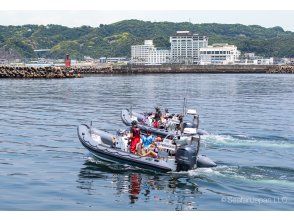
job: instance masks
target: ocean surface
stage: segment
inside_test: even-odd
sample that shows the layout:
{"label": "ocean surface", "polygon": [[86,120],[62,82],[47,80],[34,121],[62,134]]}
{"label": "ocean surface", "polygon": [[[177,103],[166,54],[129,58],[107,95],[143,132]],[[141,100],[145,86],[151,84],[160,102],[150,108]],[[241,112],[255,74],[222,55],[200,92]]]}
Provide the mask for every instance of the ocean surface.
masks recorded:
{"label": "ocean surface", "polygon": [[[0,79],[0,210],[157,210],[294,210],[294,75],[214,74],[156,74],[154,75],[87,76],[79,79],[26,80]],[[215,168],[199,169],[194,171],[168,174],[158,173],[120,164],[109,164],[95,159],[79,142],[76,131],[79,124],[93,122],[93,126],[114,132],[118,129],[126,128],[120,120],[120,111],[124,108],[152,111],[155,105],[169,108],[170,112],[181,112],[184,96],[188,101],[188,107],[197,108],[200,115],[200,127],[210,133],[202,137],[201,154],[207,155],[219,165]]]}

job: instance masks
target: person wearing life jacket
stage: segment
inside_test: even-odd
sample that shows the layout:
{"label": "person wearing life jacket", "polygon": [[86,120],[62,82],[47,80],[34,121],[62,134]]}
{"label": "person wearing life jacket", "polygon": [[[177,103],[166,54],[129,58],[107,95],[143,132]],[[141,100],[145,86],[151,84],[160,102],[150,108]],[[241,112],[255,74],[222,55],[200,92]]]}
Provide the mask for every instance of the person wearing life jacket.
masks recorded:
{"label": "person wearing life jacket", "polygon": [[142,139],[142,143],[144,148],[147,149],[149,148],[151,144],[155,141],[155,137],[152,135],[151,131],[148,130],[147,133],[146,137],[144,134],[141,139]]}
{"label": "person wearing life jacket", "polygon": [[159,128],[159,121],[155,119],[154,120],[152,124],[154,128]]}
{"label": "person wearing life jacket", "polygon": [[138,143],[137,151],[138,155],[145,157],[150,157],[157,158],[158,156],[158,151],[157,146],[155,142],[156,141],[160,140],[159,139],[153,136],[151,132],[152,131],[147,131],[147,135],[142,135],[142,139],[141,137],[142,142],[139,145]]}
{"label": "person wearing life jacket", "polygon": [[140,129],[137,125],[137,121],[132,121],[132,126],[130,130],[130,152],[134,154],[136,154],[137,144],[140,143],[140,137],[141,133]]}

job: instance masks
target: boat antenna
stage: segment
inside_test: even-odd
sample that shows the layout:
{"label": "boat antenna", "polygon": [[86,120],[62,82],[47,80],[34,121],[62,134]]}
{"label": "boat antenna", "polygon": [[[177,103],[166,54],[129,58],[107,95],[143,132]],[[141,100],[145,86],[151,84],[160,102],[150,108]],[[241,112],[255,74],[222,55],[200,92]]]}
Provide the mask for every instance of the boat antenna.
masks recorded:
{"label": "boat antenna", "polygon": [[92,134],[92,119],[90,122],[90,126],[89,131],[90,129],[90,134]]}
{"label": "boat antenna", "polygon": [[196,156],[195,154],[196,158],[196,165],[197,167],[197,162],[200,149],[201,141],[200,140],[201,136],[199,134],[198,136],[197,141],[196,145],[197,143],[196,152]]}
{"label": "boat antenna", "polygon": [[183,115],[187,114],[186,113],[186,106],[187,100],[185,96],[183,106]]}

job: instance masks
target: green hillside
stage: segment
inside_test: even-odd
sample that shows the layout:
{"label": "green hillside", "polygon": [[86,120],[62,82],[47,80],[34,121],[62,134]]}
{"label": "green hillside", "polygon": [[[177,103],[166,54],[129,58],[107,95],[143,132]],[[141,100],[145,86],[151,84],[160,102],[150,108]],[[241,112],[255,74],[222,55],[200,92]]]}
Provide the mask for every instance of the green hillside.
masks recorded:
{"label": "green hillside", "polygon": [[90,56],[94,58],[98,58],[102,56],[130,56],[130,46],[133,44],[142,44],[144,39],[153,39],[157,47],[169,48],[169,36],[179,30],[188,30],[209,37],[209,44],[216,43],[228,43],[237,45],[242,52],[254,52],[258,55],[269,57],[294,57],[294,32],[284,31],[281,27],[265,28],[257,25],[225,24],[210,23],[204,24],[194,24],[187,22],[180,23],[166,22],[153,22],[134,20],[126,20],[107,25],[101,25],[97,28],[86,26],[75,28],[71,28],[58,25],[46,25],[0,26],[0,60],[9,54],[15,57],[30,58],[35,57],[34,49],[51,49],[47,57],[56,58],[63,58],[66,53],[70,54],[72,58],[80,59],[86,56]]}

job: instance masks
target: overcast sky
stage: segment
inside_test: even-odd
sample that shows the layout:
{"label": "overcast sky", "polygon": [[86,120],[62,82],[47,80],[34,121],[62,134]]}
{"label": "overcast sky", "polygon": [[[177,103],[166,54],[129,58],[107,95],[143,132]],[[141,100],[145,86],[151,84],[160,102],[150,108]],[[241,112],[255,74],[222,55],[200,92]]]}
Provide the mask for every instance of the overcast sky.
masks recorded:
{"label": "overcast sky", "polygon": [[130,11],[70,11],[38,11],[0,11],[0,25],[12,25],[35,24],[58,24],[71,27],[75,27],[85,25],[96,27],[100,24],[107,24],[126,19],[138,19],[148,21],[169,21],[176,22],[189,21],[193,23],[223,23],[230,24],[239,23],[247,25],[250,25],[254,24],[269,27],[280,26],[286,30],[294,31],[294,11],[258,11],[254,10],[248,11],[238,11],[234,10],[226,11],[166,11],[140,11],[136,10]]}

